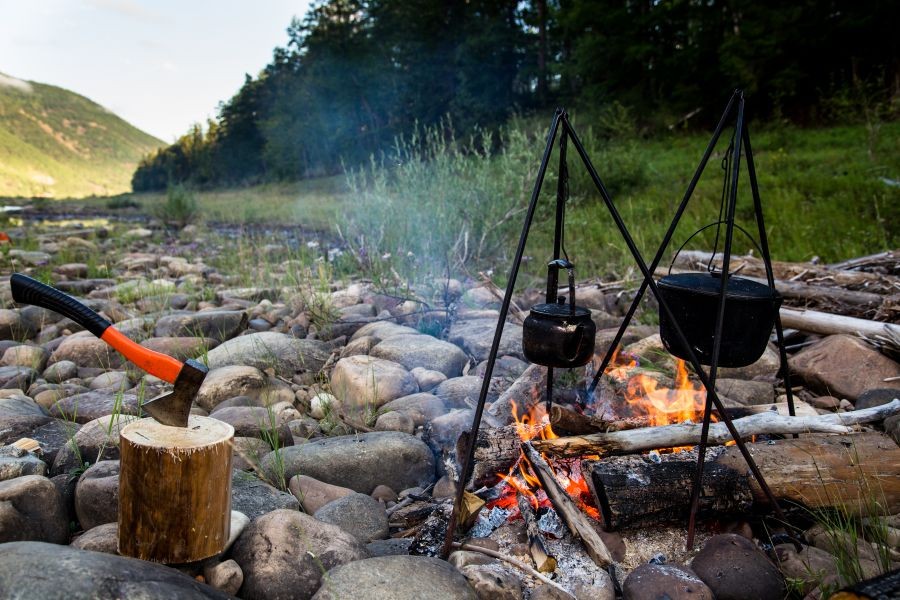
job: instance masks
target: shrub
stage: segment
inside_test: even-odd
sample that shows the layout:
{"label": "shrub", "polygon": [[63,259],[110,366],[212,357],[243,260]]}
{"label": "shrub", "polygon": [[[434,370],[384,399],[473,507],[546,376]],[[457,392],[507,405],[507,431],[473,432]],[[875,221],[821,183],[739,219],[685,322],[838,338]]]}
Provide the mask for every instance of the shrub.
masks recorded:
{"label": "shrub", "polygon": [[200,216],[200,212],[196,197],[193,192],[181,185],[177,184],[169,187],[167,193],[165,204],[160,205],[157,211],[157,216],[167,224],[181,228],[197,220]]}

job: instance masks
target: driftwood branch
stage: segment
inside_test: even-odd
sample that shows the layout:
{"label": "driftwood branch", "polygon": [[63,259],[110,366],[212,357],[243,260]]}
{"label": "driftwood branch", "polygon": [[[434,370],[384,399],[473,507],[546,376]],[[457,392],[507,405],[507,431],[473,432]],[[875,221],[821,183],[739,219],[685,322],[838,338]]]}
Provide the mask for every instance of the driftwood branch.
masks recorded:
{"label": "driftwood branch", "polygon": [[522,450],[533,469],[547,495],[557,512],[573,535],[581,540],[592,560],[599,566],[604,568],[613,562],[612,556],[588,517],[578,508],[558,482],[549,466],[546,462],[530,443],[522,443]]}
{"label": "driftwood branch", "polygon": [[[569,457],[596,454],[604,455],[637,453],[653,449],[695,445],[700,442],[701,424],[680,424],[666,426],[532,441],[534,449],[560,457]],[[762,413],[734,420],[733,423],[741,438],[748,438],[754,435],[773,434],[820,433],[846,434],[852,432],[851,425],[881,421],[890,416],[900,412],[900,399],[895,399],[890,403],[867,409],[844,413],[838,413],[808,417],[787,417],[771,413]],[[709,429],[708,445],[722,445],[732,439],[724,423],[713,423]]]}
{"label": "driftwood branch", "polygon": [[900,326],[887,323],[832,314],[810,310],[801,310],[783,307],[780,310],[781,321],[784,327],[825,335],[840,334],[860,334],[871,337],[881,335],[890,332],[900,335]]}
{"label": "driftwood branch", "polygon": [[573,599],[576,598],[564,588],[552,580],[548,577],[537,571],[525,563],[514,558],[489,549],[473,545],[454,542],[452,546],[457,549],[478,552],[505,562],[519,569],[537,579],[552,586],[565,595],[564,597]]}

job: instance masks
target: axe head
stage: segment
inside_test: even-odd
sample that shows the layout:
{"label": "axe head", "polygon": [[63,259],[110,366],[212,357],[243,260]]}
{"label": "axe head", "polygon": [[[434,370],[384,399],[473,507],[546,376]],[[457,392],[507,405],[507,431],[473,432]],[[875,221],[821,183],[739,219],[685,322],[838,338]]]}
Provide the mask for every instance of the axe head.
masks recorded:
{"label": "axe head", "polygon": [[170,426],[187,427],[192,403],[208,371],[207,367],[193,359],[188,359],[184,364],[175,382],[173,391],[159,396],[143,404],[141,408],[161,424]]}

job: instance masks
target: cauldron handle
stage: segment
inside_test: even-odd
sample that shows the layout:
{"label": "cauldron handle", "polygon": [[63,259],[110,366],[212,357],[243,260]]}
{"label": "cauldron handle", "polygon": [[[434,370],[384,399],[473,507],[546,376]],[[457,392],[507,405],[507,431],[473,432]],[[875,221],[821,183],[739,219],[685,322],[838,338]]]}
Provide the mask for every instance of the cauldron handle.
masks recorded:
{"label": "cauldron handle", "polygon": [[[683,249],[696,235],[709,228],[726,223],[725,220],[713,222],[697,230],[686,239],[678,249],[673,257],[668,269],[668,274],[671,275],[671,271],[678,256]],[[759,252],[761,257],[764,255],[760,246],[752,236],[741,226],[735,223],[733,226],[745,235]]]}

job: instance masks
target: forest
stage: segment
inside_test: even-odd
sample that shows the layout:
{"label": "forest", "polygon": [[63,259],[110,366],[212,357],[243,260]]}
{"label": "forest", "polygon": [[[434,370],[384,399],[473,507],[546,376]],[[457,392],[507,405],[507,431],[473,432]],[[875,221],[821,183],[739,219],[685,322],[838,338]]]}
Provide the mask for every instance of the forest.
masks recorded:
{"label": "forest", "polygon": [[318,177],[366,163],[373,156],[391,156],[399,140],[413,139],[418,131],[435,126],[455,137],[499,129],[511,116],[536,114],[562,104],[588,115],[610,106],[625,107],[639,124],[638,134],[645,136],[674,127],[691,129],[710,125],[733,87],[743,87],[752,102],[753,118],[784,119],[800,126],[851,121],[870,104],[888,105],[900,86],[900,61],[894,29],[900,17],[896,1],[805,0],[788,3],[765,0],[323,0],[288,25],[286,45],[274,49],[271,62],[219,106],[217,118],[194,126],[173,144],[145,157],[132,177],[134,191],[160,190],[176,183],[209,188]]}

